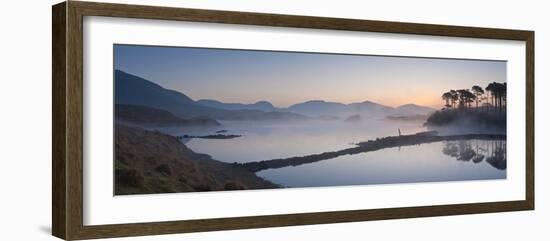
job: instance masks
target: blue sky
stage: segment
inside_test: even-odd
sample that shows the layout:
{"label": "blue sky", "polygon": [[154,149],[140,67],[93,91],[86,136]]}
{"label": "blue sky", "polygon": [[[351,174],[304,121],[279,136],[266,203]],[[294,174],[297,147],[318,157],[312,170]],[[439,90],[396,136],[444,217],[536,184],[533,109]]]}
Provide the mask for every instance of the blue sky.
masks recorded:
{"label": "blue sky", "polygon": [[114,45],[115,68],[150,80],[166,88],[177,90],[196,100],[201,99],[214,99],[226,102],[253,103],[262,100],[271,101],[275,106],[282,107],[309,100],[322,100],[349,103],[368,100],[391,106],[413,103],[441,108],[441,93],[450,89],[470,88],[474,85],[484,86],[493,81],[506,82],[506,61],[490,61],[397,57],[309,53],[239,50],[129,45]]}

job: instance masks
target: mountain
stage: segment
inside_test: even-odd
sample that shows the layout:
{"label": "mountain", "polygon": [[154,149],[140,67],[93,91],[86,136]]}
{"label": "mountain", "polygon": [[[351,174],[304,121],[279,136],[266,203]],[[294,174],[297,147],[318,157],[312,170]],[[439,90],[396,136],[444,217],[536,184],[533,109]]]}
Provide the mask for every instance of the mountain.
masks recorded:
{"label": "mountain", "polygon": [[415,115],[426,115],[436,111],[436,109],[430,107],[422,106],[414,104],[405,104],[407,105],[402,105],[395,108],[397,112],[397,114],[404,116]]}
{"label": "mountain", "polygon": [[384,116],[395,111],[394,108],[376,103],[369,101],[363,101],[365,102],[356,103],[352,103],[348,105],[351,108],[352,112],[362,114],[368,116]]}
{"label": "mountain", "polygon": [[337,115],[337,116],[346,114],[348,111],[348,107],[344,104],[339,103],[335,102],[328,102],[321,100],[314,100],[292,105],[287,108],[288,111],[314,117],[320,116]]}
{"label": "mountain", "polygon": [[225,103],[215,100],[205,99],[200,100],[196,101],[196,103],[203,106],[221,109],[230,110],[257,110],[267,112],[276,111],[280,111],[280,110],[274,107],[270,102],[266,101],[260,101],[253,104],[230,103]]}
{"label": "mountain", "polygon": [[221,124],[215,120],[203,117],[204,118],[196,117],[198,118],[184,119],[180,118],[169,112],[164,110],[142,106],[131,105],[115,104],[115,116],[116,120],[128,123],[145,126],[149,125],[162,126],[220,126]]}
{"label": "mountain", "polygon": [[166,89],[157,84],[140,77],[126,73],[117,69],[115,72],[115,103],[119,104],[145,106],[165,110],[170,112],[182,118],[188,118],[200,116],[206,116],[210,113],[218,113],[218,109],[213,109],[197,105],[191,98],[177,91]]}
{"label": "mountain", "polygon": [[[278,111],[273,111],[267,112],[259,110],[252,110],[248,109],[240,110],[231,110],[219,108],[215,108],[199,104],[184,94],[177,91],[166,89],[161,86],[143,78],[119,70],[115,70],[115,104],[133,105],[150,107],[167,111],[181,118],[186,118],[206,117],[218,120],[303,120],[308,118],[300,114]],[[265,103],[260,102],[259,106],[266,106]]]}
{"label": "mountain", "polygon": [[309,101],[293,105],[288,108],[289,111],[313,117],[326,116],[332,116],[347,117],[353,115],[360,115],[368,117],[378,117],[385,116],[391,114],[395,111],[393,108],[368,101],[357,103],[345,104],[334,102],[328,102],[320,100],[315,100],[313,101]]}

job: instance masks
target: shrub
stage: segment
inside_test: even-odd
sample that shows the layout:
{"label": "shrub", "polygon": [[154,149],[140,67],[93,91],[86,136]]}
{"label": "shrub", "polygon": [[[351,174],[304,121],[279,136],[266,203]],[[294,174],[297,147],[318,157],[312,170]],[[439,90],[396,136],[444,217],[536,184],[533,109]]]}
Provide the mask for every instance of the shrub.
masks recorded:
{"label": "shrub", "polygon": [[442,126],[451,125],[462,126],[489,127],[506,128],[506,111],[483,111],[472,109],[447,109],[445,110],[437,111],[430,115],[426,121],[425,125],[430,126]]}

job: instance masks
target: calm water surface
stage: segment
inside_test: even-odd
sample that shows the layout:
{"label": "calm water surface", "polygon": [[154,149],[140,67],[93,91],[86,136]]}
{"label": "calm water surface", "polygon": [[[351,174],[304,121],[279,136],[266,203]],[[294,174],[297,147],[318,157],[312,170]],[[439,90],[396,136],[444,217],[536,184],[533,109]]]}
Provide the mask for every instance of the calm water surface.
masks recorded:
{"label": "calm water surface", "polygon": [[[377,151],[358,154],[341,156],[336,158],[305,165],[260,171],[258,175],[273,182],[284,186],[299,187],[374,184],[407,183],[416,182],[453,181],[492,179],[499,179],[506,178],[505,159],[488,162],[486,158],[491,158],[489,154],[494,146],[503,144],[495,141],[472,140],[460,142],[441,142],[395,148],[390,148]],[[443,152],[449,148],[455,150],[453,154]]]}
{"label": "calm water surface", "polygon": [[[506,178],[506,141],[495,141],[469,140],[471,141],[439,142],[419,145],[385,149],[377,151],[339,157],[305,165],[259,171],[257,175],[285,187],[301,187],[421,182],[496,179]],[[355,143],[381,137],[398,135],[398,128],[402,134],[411,134],[426,130],[420,122],[406,122],[375,120],[368,120],[356,123],[349,123],[342,121],[320,121],[273,123],[240,121],[230,122],[222,122],[223,126],[211,128],[194,128],[184,127],[160,128],[161,131],[174,135],[209,135],[225,129],[227,134],[239,134],[243,137],[231,139],[185,139],[181,141],[196,152],[208,154],[217,160],[230,163],[241,163],[306,155],[338,150],[351,147]]]}

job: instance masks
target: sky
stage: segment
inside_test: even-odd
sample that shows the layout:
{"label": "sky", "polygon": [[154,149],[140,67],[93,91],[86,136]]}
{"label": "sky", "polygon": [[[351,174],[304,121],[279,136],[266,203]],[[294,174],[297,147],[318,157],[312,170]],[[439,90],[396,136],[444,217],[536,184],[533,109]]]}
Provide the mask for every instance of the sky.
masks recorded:
{"label": "sky", "polygon": [[254,103],[258,101],[268,101],[278,107],[287,107],[293,104],[311,100],[321,100],[345,103],[361,102],[367,100],[394,107],[405,104],[415,104],[439,108],[443,105],[441,94],[451,89],[470,89],[474,85],[484,87],[493,82],[506,82],[506,61],[445,59],[336,54],[246,50],[130,45],[115,44],[114,49],[114,68],[152,81],[166,88],[179,91],[195,100],[204,99],[213,99],[229,103]]}

